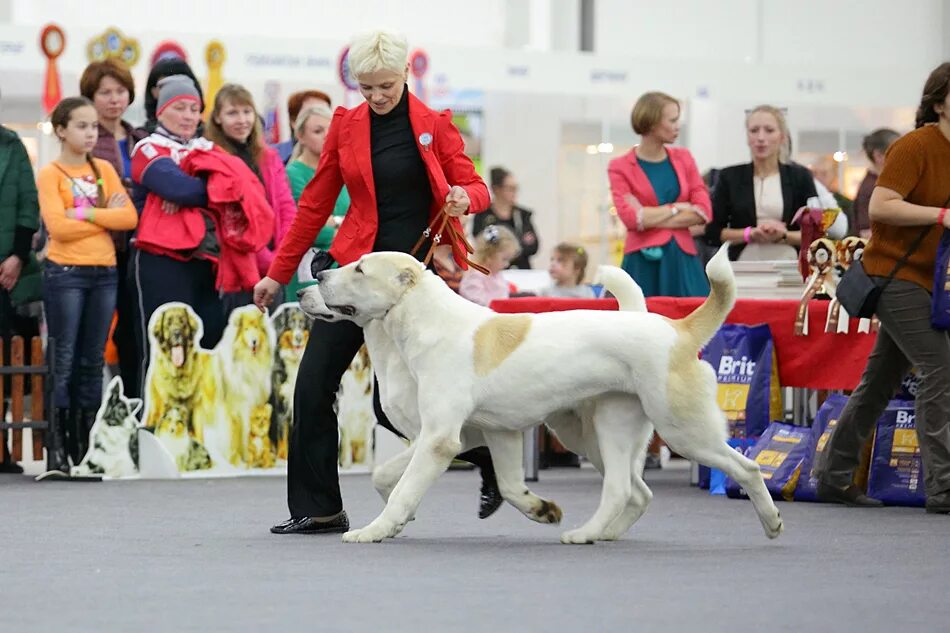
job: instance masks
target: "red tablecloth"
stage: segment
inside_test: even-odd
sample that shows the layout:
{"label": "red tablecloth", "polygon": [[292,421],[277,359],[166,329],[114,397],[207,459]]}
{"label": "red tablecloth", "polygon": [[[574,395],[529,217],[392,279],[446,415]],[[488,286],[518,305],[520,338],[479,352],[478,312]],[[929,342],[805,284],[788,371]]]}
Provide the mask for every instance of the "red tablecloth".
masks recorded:
{"label": "red tablecloth", "polygon": [[[876,337],[872,334],[857,333],[857,320],[852,320],[849,334],[825,334],[824,330],[828,301],[812,301],[809,310],[809,336],[794,335],[794,321],[799,302],[795,300],[775,300],[739,299],[726,322],[752,325],[766,323],[770,326],[778,359],[780,381],[783,386],[835,390],[851,390],[857,386]],[[490,307],[498,312],[509,313],[530,312],[534,313],[578,309],[617,310],[618,305],[615,299],[566,299],[527,297],[493,301]],[[649,311],[676,319],[686,316],[701,303],[702,298],[681,298],[655,297],[647,299]]]}

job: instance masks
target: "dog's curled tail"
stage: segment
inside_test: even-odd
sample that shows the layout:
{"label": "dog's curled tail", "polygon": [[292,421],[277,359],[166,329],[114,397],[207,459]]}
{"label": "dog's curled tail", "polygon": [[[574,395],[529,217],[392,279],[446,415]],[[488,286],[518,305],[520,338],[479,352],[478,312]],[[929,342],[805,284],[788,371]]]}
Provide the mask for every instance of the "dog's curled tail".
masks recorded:
{"label": "dog's curled tail", "polygon": [[724,243],[717,253],[706,265],[706,273],[710,283],[711,290],[707,299],[693,312],[679,321],[681,325],[679,346],[683,347],[685,352],[694,355],[713,337],[734,306],[736,298],[736,283],[734,274],[728,258],[728,243]]}
{"label": "dog's curled tail", "polygon": [[648,312],[643,292],[639,285],[634,281],[630,275],[618,267],[606,265],[600,265],[593,283],[600,284],[618,300],[620,311],[635,312]]}

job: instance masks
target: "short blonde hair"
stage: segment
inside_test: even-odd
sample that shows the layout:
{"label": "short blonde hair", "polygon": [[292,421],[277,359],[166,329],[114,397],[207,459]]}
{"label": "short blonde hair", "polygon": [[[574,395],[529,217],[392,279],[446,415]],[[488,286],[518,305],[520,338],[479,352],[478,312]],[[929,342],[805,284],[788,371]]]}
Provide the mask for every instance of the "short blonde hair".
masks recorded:
{"label": "short blonde hair", "polygon": [[348,63],[351,77],[357,80],[359,76],[383,70],[387,70],[397,73],[401,73],[405,71],[408,61],[408,43],[404,35],[392,32],[379,30],[355,37],[349,46]]}
{"label": "short blonde hair", "polygon": [[654,91],[643,94],[636,102],[631,114],[631,123],[634,131],[641,136],[648,133],[661,121],[663,108],[668,104],[675,104],[679,108],[679,102],[671,96],[662,92]]}

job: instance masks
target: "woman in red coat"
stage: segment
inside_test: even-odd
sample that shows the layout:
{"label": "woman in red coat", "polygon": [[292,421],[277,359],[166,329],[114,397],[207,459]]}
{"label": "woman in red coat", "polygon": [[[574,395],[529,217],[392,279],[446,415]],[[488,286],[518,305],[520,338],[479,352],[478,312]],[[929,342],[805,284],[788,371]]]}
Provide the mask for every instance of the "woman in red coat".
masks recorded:
{"label": "woman in red coat", "polygon": [[[349,50],[349,65],[366,102],[350,110],[338,109],[333,118],[316,174],[300,196],[298,213],[268,272],[255,288],[254,303],[263,309],[290,280],[302,258],[330,216],[342,187],[346,186],[352,202],[329,251],[335,261],[343,266],[372,251],[410,251],[432,220],[445,209],[460,236],[463,232],[457,217],[489,207],[488,189],[463,151],[463,141],[448,112],[434,112],[408,92],[408,44],[401,36],[379,31],[354,41]],[[271,528],[277,534],[343,532],[349,527],[342,505],[337,468],[338,427],[334,404],[341,377],[363,343],[363,330],[352,322],[315,322],[300,366],[294,398],[294,420],[288,459],[288,502],[291,518]],[[487,451],[482,449],[475,455],[464,455],[482,468],[483,483],[481,516],[487,516],[501,504]],[[452,244],[455,258],[464,267],[464,245]]]}

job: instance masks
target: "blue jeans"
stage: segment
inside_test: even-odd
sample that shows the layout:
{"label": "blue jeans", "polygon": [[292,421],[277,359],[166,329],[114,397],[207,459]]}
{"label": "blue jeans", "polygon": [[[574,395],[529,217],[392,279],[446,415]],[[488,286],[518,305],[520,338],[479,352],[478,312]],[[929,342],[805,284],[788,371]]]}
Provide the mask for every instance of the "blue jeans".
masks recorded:
{"label": "blue jeans", "polygon": [[116,302],[117,280],[116,267],[62,265],[46,260],[43,274],[43,298],[49,337],[55,340],[54,406],[58,408],[78,407],[98,410],[102,397],[103,354]]}

